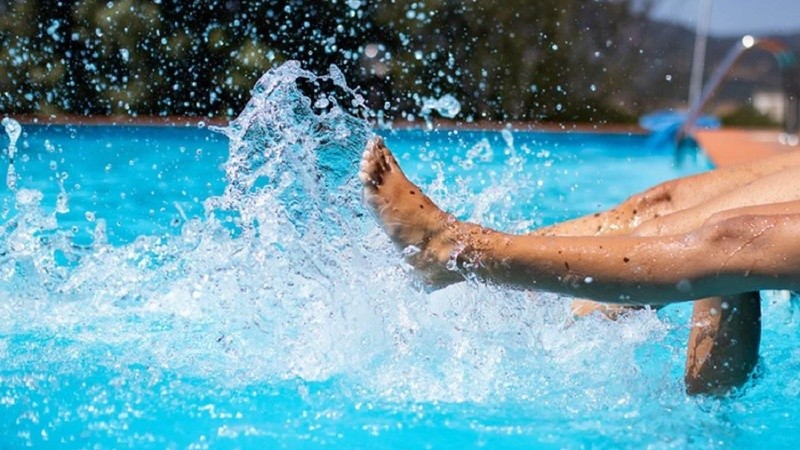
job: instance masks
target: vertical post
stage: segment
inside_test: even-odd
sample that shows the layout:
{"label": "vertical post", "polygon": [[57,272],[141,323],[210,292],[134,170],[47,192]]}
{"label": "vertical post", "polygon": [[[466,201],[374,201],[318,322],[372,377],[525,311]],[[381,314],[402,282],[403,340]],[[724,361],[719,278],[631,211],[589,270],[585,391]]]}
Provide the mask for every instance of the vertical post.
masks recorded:
{"label": "vertical post", "polygon": [[781,55],[777,55],[782,72],[785,95],[785,118],[784,130],[787,135],[787,140],[791,140],[793,135],[795,146],[797,142],[797,138],[800,133],[800,67],[798,64],[797,57],[789,48],[785,48]]}
{"label": "vertical post", "polygon": [[690,83],[690,87],[688,103],[690,106],[695,105],[701,95],[704,69],[705,67],[705,58],[707,41],[713,4],[713,0],[701,0],[699,10],[699,14],[696,29],[696,35]]}

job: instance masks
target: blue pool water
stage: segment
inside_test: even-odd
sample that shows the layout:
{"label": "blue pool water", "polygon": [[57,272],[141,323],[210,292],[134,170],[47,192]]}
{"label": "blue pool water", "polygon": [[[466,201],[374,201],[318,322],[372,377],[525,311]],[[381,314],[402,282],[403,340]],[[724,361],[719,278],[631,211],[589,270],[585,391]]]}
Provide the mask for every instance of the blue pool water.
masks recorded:
{"label": "blue pool water", "polygon": [[[366,123],[336,109],[312,110],[288,76],[266,75],[246,111],[222,134],[203,127],[23,126],[13,163],[17,182],[0,187],[0,448],[150,448],[452,448],[456,447],[527,448],[633,447],[666,448],[795,447],[800,406],[798,323],[786,299],[774,294],[766,304],[760,377],[733,399],[688,398],[681,383],[690,305],[634,313],[614,323],[598,317],[572,320],[566,298],[463,283],[430,294],[420,290],[373,219],[360,204],[355,176],[358,157],[369,133]],[[458,216],[517,233],[607,207],[658,181],[708,169],[708,162],[695,152],[684,154],[679,165],[670,149],[651,148],[645,136],[502,131],[407,131],[380,131],[412,179]],[[1,136],[0,149],[9,147],[8,136]]]}

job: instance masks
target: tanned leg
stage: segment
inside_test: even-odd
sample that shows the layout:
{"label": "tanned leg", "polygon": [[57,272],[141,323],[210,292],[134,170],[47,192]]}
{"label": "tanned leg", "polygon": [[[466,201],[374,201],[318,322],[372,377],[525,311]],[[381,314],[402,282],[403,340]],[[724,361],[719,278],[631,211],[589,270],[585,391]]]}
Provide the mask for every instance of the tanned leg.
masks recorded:
{"label": "tanned leg", "polygon": [[445,263],[449,260],[451,251],[455,251],[448,232],[456,223],[455,218],[440,209],[415,185],[406,178],[390,151],[386,148],[381,138],[376,137],[369,142],[362,158],[359,177],[364,187],[363,192],[365,202],[371,207],[386,232],[408,261],[422,274],[425,281],[433,286],[443,286],[464,280],[462,276],[455,272],[447,269]]}
{"label": "tanned leg", "polygon": [[[695,302],[688,346],[685,379],[688,392],[721,395],[746,382],[757,362],[760,339],[760,305],[758,292],[722,298],[716,297]],[[766,175],[734,190],[723,193],[701,204],[654,219],[638,228],[633,233],[644,235],[663,235],[684,233],[703,223],[714,223],[750,214],[773,215],[790,214],[799,210],[800,186],[797,182],[800,176],[800,167],[790,167],[779,171]]]}
{"label": "tanned leg", "polygon": [[[411,263],[418,267],[427,279],[442,285],[461,279],[441,269],[461,263],[462,273],[472,273],[496,282],[579,295],[588,287],[593,297],[613,301],[667,302],[682,298],[696,298],[703,293],[732,293],[772,286],[788,287],[797,283],[797,274],[785,269],[787,261],[798,258],[797,251],[784,247],[796,230],[796,212],[800,212],[800,205],[768,205],[758,210],[717,213],[718,222],[685,234],[664,239],[608,238],[585,239],[553,238],[561,244],[554,247],[541,240],[506,235],[471,224],[458,222],[435,206],[427,197],[422,197],[417,213],[413,208],[420,190],[405,178],[391,154],[380,140],[371,143],[364,155],[360,174],[367,202],[371,205],[397,246],[403,250]],[[747,376],[757,355],[758,334],[748,336],[746,324],[752,322],[753,313],[737,305],[745,300],[731,296],[726,300],[732,311],[724,322],[709,322],[711,326],[693,327],[692,343],[702,341],[705,345],[694,345],[687,361],[687,387],[692,392],[725,390],[725,383],[711,385],[704,381],[722,366],[735,368],[726,378],[733,387]],[[615,266],[615,260],[623,253],[623,262],[635,270],[625,275],[624,266],[608,272],[606,267],[589,272],[581,267]],[[671,261],[677,256],[687,264],[679,268],[652,266],[653,261]],[[780,248],[779,254],[765,259],[762,251],[753,251],[753,247]],[[710,304],[722,305],[723,299],[705,300],[706,311],[711,311]],[[739,351],[723,344],[739,341]],[[760,216],[751,214],[785,214],[776,216]],[[564,270],[559,267],[558,260],[564,260]],[[737,264],[728,264],[735,257]],[[509,247],[518,251],[508,253]]]}
{"label": "tanned leg", "polygon": [[[761,332],[761,314],[760,295],[758,291],[726,297],[711,297],[694,302],[686,359],[685,384],[688,393],[693,394],[727,395],[730,391],[743,385],[748,381],[758,361]],[[700,217],[731,204],[740,205],[751,203],[753,198],[763,199],[765,195],[756,193],[752,182],[746,186],[745,193],[725,192],[705,204],[688,208]],[[783,203],[741,208],[714,213],[707,221],[713,223],[748,214],[786,214],[799,209],[795,203]],[[631,308],[584,300],[573,300],[573,314],[584,315],[598,311],[613,319]],[[785,174],[795,171],[784,169],[772,182],[780,188],[777,192],[784,199],[792,197],[784,187],[786,181]],[[646,223],[635,232],[641,235],[657,235],[664,231],[664,227]],[[674,216],[667,215],[653,221],[663,223],[682,214]],[[774,188],[769,188],[767,195],[776,195]]]}
{"label": "tanned leg", "polygon": [[774,216],[741,216],[706,226],[682,235],[659,237],[618,236],[606,237],[550,237],[509,235],[473,224],[458,221],[438,208],[405,177],[391,154],[380,140],[371,143],[364,155],[360,174],[366,200],[376,213],[390,236],[424,278],[438,285],[453,283],[466,275],[513,287],[584,296],[607,302],[643,304],[668,303],[717,295],[728,295],[763,289],[795,289],[800,287],[800,244],[795,236],[800,232],[800,213]]}
{"label": "tanned leg", "polygon": [[785,169],[761,177],[735,189],[718,195],[706,201],[684,209],[650,220],[634,230],[634,233],[645,236],[678,234],[687,232],[700,226],[710,217],[715,214],[730,210],[768,204],[788,203],[800,200],[800,166]]}
{"label": "tanned leg", "polygon": [[[800,184],[796,182],[800,177],[800,166],[794,166],[770,173],[730,191],[720,193],[714,197],[690,207],[665,214],[645,222],[631,231],[626,230],[623,223],[616,234],[621,234],[622,230],[641,236],[657,236],[674,235],[688,232],[699,227],[713,215],[726,213],[731,218],[731,213],[742,214],[741,209],[772,204],[772,211],[761,214],[790,214],[795,208],[793,202],[800,200]],[[619,308],[598,305],[592,302],[576,301],[573,308],[579,315],[598,310],[612,316],[620,312]]]}
{"label": "tanned leg", "polygon": [[722,195],[733,191],[763,177],[794,167],[800,167],[800,152],[790,152],[757,161],[718,169],[662,183],[641,193],[632,196],[619,205],[609,210],[593,214],[539,229],[533,232],[537,235],[582,236],[620,234],[628,233],[643,224],[673,213],[695,207]]}
{"label": "tanned leg", "polygon": [[[725,395],[747,382],[757,364],[761,334],[761,311],[760,296],[757,291],[726,297],[714,297],[700,300],[694,303],[687,352],[685,372],[685,383],[688,394],[698,394]],[[796,202],[765,205],[730,210],[715,214],[708,220],[709,224],[717,223],[747,214],[785,214],[798,209]]]}
{"label": "tanned leg", "polygon": [[742,386],[749,378],[757,363],[761,329],[761,312],[760,298],[757,292],[718,298],[704,299],[694,303],[690,335],[687,350],[685,381],[687,392],[693,394],[725,395],[732,389]]}
{"label": "tanned leg", "polygon": [[[631,197],[616,207],[610,210],[589,215],[536,230],[531,234],[548,236],[606,236],[628,234],[635,231],[639,236],[656,236],[674,233],[669,224],[682,224],[684,232],[700,225],[707,217],[702,214],[725,209],[725,198],[721,202],[717,199],[762,177],[794,167],[800,166],[800,152],[791,152],[753,163],[742,164],[665,182]],[[589,300],[575,299],[572,304],[573,315],[582,316],[598,311],[613,319],[632,308],[623,306],[605,304]],[[733,196],[733,202],[741,206],[759,196]],[[697,206],[716,200],[716,207]],[[679,213],[687,208],[692,212]]]}
{"label": "tanned leg", "polygon": [[[761,325],[760,297],[758,291],[729,297],[713,297],[700,300],[694,304],[690,336],[687,348],[685,380],[687,391],[692,394],[724,395],[748,380],[758,361]],[[716,197],[706,198],[709,191],[698,185],[697,193],[705,200],[682,210],[667,211],[663,203],[656,206],[662,215],[645,222],[633,231],[636,235],[653,236],[681,233],[700,225],[703,221],[714,222],[747,214],[787,214],[798,210],[796,201],[800,196],[796,181],[800,175],[800,168],[794,166],[768,165],[767,169],[760,172],[763,176],[726,192],[715,192]],[[598,311],[612,319],[631,308],[583,300],[573,300],[573,314],[584,315]],[[709,172],[710,177],[694,179],[694,184],[712,183],[720,185],[717,174],[726,177],[742,175],[741,171]],[[633,221],[618,224],[614,227],[603,226],[603,230],[615,230],[619,233],[631,231],[624,227]],[[671,205],[690,203],[678,197]],[[754,172],[746,172],[743,177],[745,182]],[[763,202],[781,202],[765,205],[755,205]],[[653,214],[648,210],[644,210],[644,216]],[[786,158],[780,158],[783,163],[789,163]],[[671,183],[680,184],[683,180]],[[781,170],[768,172],[777,168]]]}

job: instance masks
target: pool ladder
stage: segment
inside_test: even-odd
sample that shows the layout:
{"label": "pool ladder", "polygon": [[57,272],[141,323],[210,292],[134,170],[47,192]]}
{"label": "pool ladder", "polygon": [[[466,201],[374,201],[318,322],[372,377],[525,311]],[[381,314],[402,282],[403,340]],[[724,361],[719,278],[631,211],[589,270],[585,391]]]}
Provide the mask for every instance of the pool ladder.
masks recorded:
{"label": "pool ladder", "polygon": [[786,99],[784,106],[784,132],[779,140],[785,145],[797,145],[799,140],[798,133],[800,126],[800,71],[796,54],[782,41],[770,38],[755,38],[749,35],[742,38],[728,53],[723,61],[717,68],[703,90],[701,95],[690,108],[686,119],[676,136],[679,142],[691,133],[701,112],[714,96],[733,68],[743,55],[752,49],[759,49],[767,51],[775,57],[782,73],[784,94]]}

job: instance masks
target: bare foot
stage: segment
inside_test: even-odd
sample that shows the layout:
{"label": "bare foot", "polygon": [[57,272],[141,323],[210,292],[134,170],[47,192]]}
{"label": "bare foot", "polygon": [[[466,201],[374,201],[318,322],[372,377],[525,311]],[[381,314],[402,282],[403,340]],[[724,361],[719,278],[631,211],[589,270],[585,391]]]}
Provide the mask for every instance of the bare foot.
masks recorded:
{"label": "bare foot", "polygon": [[[645,306],[633,305],[608,304],[582,299],[574,299],[571,305],[572,314],[577,317],[582,317],[587,316],[597,311],[606,317],[611,320],[617,320],[625,314],[632,311],[640,310],[646,308]],[[657,304],[650,307],[656,309],[661,308]]]}
{"label": "bare foot", "polygon": [[424,281],[433,286],[440,287],[464,280],[459,273],[447,269],[447,264],[457,247],[453,229],[456,222],[454,217],[441,210],[415,185],[406,178],[393,155],[385,145],[382,138],[376,136],[368,144],[362,156],[359,177],[363,185],[364,200],[376,215],[389,237],[402,252],[407,261],[417,269]]}

